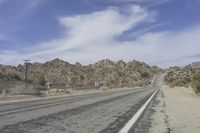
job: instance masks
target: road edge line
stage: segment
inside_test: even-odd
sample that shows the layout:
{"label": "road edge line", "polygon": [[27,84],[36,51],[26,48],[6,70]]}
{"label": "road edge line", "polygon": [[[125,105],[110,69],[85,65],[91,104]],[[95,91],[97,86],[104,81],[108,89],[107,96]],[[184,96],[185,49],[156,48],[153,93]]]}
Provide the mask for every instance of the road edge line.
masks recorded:
{"label": "road edge line", "polygon": [[142,114],[149,104],[154,96],[158,91],[160,89],[157,89],[151,96],[143,105],[135,114],[125,125],[118,133],[128,133],[131,128],[136,122],[138,119]]}

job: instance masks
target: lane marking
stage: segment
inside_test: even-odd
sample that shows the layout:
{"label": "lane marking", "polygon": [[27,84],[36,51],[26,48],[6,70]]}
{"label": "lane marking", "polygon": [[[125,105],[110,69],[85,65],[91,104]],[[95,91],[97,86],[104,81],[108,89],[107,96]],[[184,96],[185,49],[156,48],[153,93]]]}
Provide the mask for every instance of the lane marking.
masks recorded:
{"label": "lane marking", "polygon": [[157,89],[152,95],[145,103],[135,114],[125,125],[119,132],[120,133],[128,133],[131,128],[136,122],[141,115],[147,107],[150,102],[154,96],[158,91],[160,89]]}

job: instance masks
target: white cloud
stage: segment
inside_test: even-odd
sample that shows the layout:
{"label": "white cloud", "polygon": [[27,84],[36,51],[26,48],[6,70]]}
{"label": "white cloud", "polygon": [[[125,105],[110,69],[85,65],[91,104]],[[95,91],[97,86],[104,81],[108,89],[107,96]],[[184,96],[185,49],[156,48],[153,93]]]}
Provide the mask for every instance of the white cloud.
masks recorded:
{"label": "white cloud", "polygon": [[110,8],[106,10],[92,13],[90,13],[92,14],[61,17],[59,19],[60,23],[67,29],[66,34],[63,38],[55,39],[51,41],[42,43],[39,47],[40,51],[39,52],[35,52],[29,55],[31,56],[35,56],[47,54],[52,53],[58,53],[68,51],[71,49],[87,49],[87,47],[97,47],[100,45],[104,46],[105,44],[112,45],[113,41],[114,38],[120,35],[124,32],[134,27],[139,23],[143,21],[148,21],[151,15],[152,14],[147,14],[147,12],[143,9],[138,6],[133,6],[126,14],[120,13],[117,9],[113,8]]}
{"label": "white cloud", "polygon": [[[165,4],[172,1],[173,0],[107,0],[107,2],[116,3],[127,3],[125,2],[132,3],[130,2],[144,6],[147,8],[152,7],[154,7]],[[100,1],[102,0],[98,0]]]}
{"label": "white cloud", "polygon": [[0,52],[0,62],[6,64],[17,64],[21,62],[24,58],[29,58],[34,61],[38,61],[43,62],[57,57],[71,62],[79,61],[84,64],[92,63],[102,59],[108,58],[113,60],[117,60],[122,59],[126,61],[135,59],[139,60],[144,61],[151,64],[155,64],[163,67],[171,65],[182,65],[193,61],[197,61],[199,59],[194,56],[200,54],[200,45],[197,43],[200,42],[200,26],[177,32],[171,32],[167,31],[161,32],[149,32],[148,30],[139,36],[135,40],[129,41],[120,41],[116,38],[121,35],[128,30],[133,29],[139,24],[143,22],[152,22],[154,19],[154,14],[138,6],[132,6],[129,10],[124,13],[116,8],[111,8],[101,11],[91,13],[86,15],[64,16],[60,17],[59,20],[60,24],[65,28],[66,32],[62,37],[47,41],[42,42],[33,47],[27,49],[23,49],[15,51],[8,52]]}

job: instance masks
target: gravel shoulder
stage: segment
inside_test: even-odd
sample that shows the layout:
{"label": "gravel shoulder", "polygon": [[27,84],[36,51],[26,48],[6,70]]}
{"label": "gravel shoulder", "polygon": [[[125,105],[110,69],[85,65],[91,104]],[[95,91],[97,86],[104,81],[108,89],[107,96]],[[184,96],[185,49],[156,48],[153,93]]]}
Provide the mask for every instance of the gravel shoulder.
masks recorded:
{"label": "gravel shoulder", "polygon": [[161,90],[158,94],[156,98],[153,100],[149,107],[144,116],[151,120],[150,128],[148,130],[149,133],[161,133],[165,132],[172,133],[196,133],[200,131],[200,112],[199,114],[200,106],[200,97],[195,95],[192,90],[191,88],[175,87],[177,88],[170,88],[166,86],[163,86]]}

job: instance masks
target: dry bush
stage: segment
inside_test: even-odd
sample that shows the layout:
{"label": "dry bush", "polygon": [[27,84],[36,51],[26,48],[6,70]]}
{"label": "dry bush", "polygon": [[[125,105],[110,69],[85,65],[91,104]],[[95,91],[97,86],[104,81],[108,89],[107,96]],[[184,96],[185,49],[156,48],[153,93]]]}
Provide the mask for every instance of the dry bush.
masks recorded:
{"label": "dry bush", "polygon": [[27,84],[24,83],[16,85],[13,87],[8,89],[8,93],[12,95],[40,95],[40,93],[39,89],[35,86],[31,84]]}
{"label": "dry bush", "polygon": [[177,86],[180,86],[181,85],[181,81],[178,79],[174,80],[174,81],[169,83],[169,85],[172,89],[173,88]]}
{"label": "dry bush", "polygon": [[192,78],[191,85],[192,87],[195,92],[196,93],[200,93],[200,72],[197,72]]}
{"label": "dry bush", "polygon": [[65,92],[66,93],[72,93],[72,89],[68,88],[70,89],[66,89]]}
{"label": "dry bush", "polygon": [[44,76],[38,76],[37,79],[37,83],[41,86],[45,86],[46,85],[46,81]]}
{"label": "dry bush", "polygon": [[103,86],[99,88],[104,91],[106,91],[110,89],[106,86]]}

